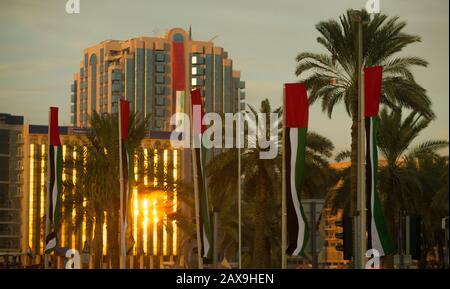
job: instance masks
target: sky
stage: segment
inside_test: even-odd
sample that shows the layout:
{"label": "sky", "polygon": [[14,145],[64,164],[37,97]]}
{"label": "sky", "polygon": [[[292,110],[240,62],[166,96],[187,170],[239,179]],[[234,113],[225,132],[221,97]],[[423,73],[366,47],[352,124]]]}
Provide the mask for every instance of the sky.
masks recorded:
{"label": "sky", "polygon": [[[124,40],[139,36],[162,36],[166,30],[176,27],[188,29],[191,24],[194,40],[206,41],[214,37],[215,44],[224,48],[233,60],[234,69],[241,70],[241,77],[246,83],[247,102],[258,107],[262,99],[268,98],[274,107],[281,106],[283,83],[297,81],[295,73],[297,54],[305,51],[326,53],[325,49],[315,41],[319,34],[314,26],[320,21],[337,18],[349,8],[358,9],[365,7],[365,0],[219,0],[81,0],[81,14],[67,14],[65,10],[66,0],[0,0],[0,112],[23,115],[28,123],[43,124],[47,122],[49,106],[60,106],[60,125],[70,125],[70,86],[74,72],[78,70],[83,54],[83,49],[107,39],[117,39]],[[430,139],[449,139],[449,0],[380,0],[381,12],[408,22],[404,32],[419,35],[422,39],[421,43],[411,45],[401,52],[401,56],[420,56],[429,62],[429,67],[413,69],[416,79],[429,93],[437,119],[418,138],[415,144]],[[342,105],[337,106],[330,120],[321,110],[320,102],[310,108],[309,129],[328,137],[334,144],[336,153],[350,147],[350,120]],[[448,154],[448,148],[442,152]]]}

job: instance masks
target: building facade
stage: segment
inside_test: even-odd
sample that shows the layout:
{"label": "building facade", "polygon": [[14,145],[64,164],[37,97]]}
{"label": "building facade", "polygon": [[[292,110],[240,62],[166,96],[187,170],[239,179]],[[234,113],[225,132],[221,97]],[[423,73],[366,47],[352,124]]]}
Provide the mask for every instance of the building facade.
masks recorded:
{"label": "building facade", "polygon": [[[134,177],[136,185],[131,206],[132,214],[131,228],[135,242],[132,254],[139,267],[158,267],[183,255],[181,243],[182,234],[176,222],[166,217],[180,210],[176,188],[172,188],[170,192],[158,190],[141,190],[142,187],[165,187],[164,180],[158,179],[156,169],[161,168],[174,182],[179,179],[190,180],[192,168],[190,151],[174,149],[170,144],[170,134],[174,127],[169,121],[174,112],[190,113],[190,91],[195,88],[201,89],[206,112],[236,112],[243,106],[245,83],[241,80],[239,71],[233,69],[233,62],[225,51],[210,41],[192,41],[189,33],[178,27],[167,32],[164,37],[139,37],[124,41],[108,40],[85,50],[79,71],[75,74],[71,88],[71,127],[59,127],[64,159],[63,180],[75,183],[80,173],[73,169],[67,159],[81,159],[85,152],[71,145],[86,135],[92,113],[117,113],[117,101],[122,98],[130,101],[131,110],[149,118],[150,129],[142,143],[140,154],[144,157],[136,159]],[[0,114],[0,250],[11,252],[32,252],[35,257],[25,263],[40,263],[44,248],[45,205],[47,174],[48,126],[24,124],[23,117]],[[60,246],[82,250],[92,241],[92,228],[74,207],[65,205],[62,209],[62,222],[60,230]],[[103,234],[103,254],[107,255],[107,229],[104,223]],[[63,192],[63,198],[70,198],[73,192],[65,188]]]}
{"label": "building facade", "polygon": [[25,210],[23,210],[22,200],[24,191],[24,168],[26,159],[24,157],[24,137],[23,124],[24,120],[22,116],[17,116],[6,114],[0,114],[0,252],[6,252],[10,253],[23,251],[21,242],[23,235],[25,222]]}
{"label": "building facade", "polygon": [[[134,159],[134,175],[133,198],[130,205],[131,217],[129,224],[135,242],[131,255],[140,260],[145,268],[160,266],[165,261],[177,259],[179,255],[179,238],[180,234],[177,223],[168,218],[168,214],[177,213],[178,209],[177,190],[166,191],[153,189],[164,186],[164,180],[158,178],[158,169],[164,172],[170,180],[176,181],[180,175],[180,150],[170,149],[169,133],[155,133],[149,132],[142,143],[140,153],[143,157]],[[93,224],[86,220],[87,213],[76,206],[78,196],[73,185],[77,186],[77,180],[81,179],[83,173],[71,163],[78,161],[83,162],[89,152],[82,145],[88,129],[69,127],[60,127],[60,137],[62,145],[63,165],[62,179],[63,183],[61,214],[61,224],[59,234],[59,246],[66,248],[72,248],[82,252],[86,249],[91,251],[94,234]],[[28,135],[24,140],[24,147],[27,153],[29,172],[25,185],[27,193],[24,197],[24,206],[28,213],[24,220],[27,225],[24,229],[23,240],[25,246],[24,251],[28,246],[37,257],[33,262],[39,263],[44,251],[45,209],[45,201],[47,178],[47,161],[48,127],[40,125],[27,125]],[[102,248],[104,257],[108,255],[107,247],[108,238],[106,216],[106,210],[102,230]],[[83,199],[83,208],[89,205]]]}
{"label": "building facade", "polygon": [[[41,264],[45,245],[45,220],[47,181],[48,125],[31,125],[24,123],[23,117],[0,113],[0,253],[9,255],[19,253],[33,255],[32,259],[23,255],[22,264]],[[160,188],[167,187],[167,182],[176,183],[181,174],[181,151],[170,147],[170,132],[148,132],[142,143],[138,153],[143,157],[134,159],[134,175],[133,197],[130,204],[131,218],[129,225],[135,242],[131,254],[136,261],[134,265],[143,268],[158,267],[176,260],[184,253],[180,251],[180,232],[177,222],[168,218],[168,214],[175,214],[179,211],[177,191],[174,186],[168,191]],[[80,211],[75,202],[66,200],[75,200],[75,186],[82,173],[71,162],[84,159],[89,152],[81,146],[88,131],[84,128],[59,127],[63,156],[63,182],[61,216],[61,224],[59,230],[59,246],[76,249],[81,253],[85,248],[92,248],[93,228],[86,218],[86,212]],[[107,224],[105,220],[102,230],[103,256],[107,257]],[[83,207],[87,205],[83,200]],[[57,263],[62,267],[62,262]]]}
{"label": "building facade", "polygon": [[80,64],[80,70],[74,75],[74,79],[71,89],[71,123],[77,127],[88,127],[89,119],[93,111],[100,113],[116,113],[118,100],[122,98],[130,101],[131,110],[149,117],[151,130],[160,131],[171,131],[170,116],[176,112],[189,112],[189,98],[183,99],[194,88],[201,88],[204,99],[204,104],[207,112],[236,112],[239,106],[239,102],[245,98],[245,83],[241,80],[239,71],[233,69],[233,62],[223,48],[217,47],[210,41],[193,41],[189,33],[179,28],[173,28],[162,37],[139,37],[123,41],[117,40],[107,40],[84,50],[83,58]]}

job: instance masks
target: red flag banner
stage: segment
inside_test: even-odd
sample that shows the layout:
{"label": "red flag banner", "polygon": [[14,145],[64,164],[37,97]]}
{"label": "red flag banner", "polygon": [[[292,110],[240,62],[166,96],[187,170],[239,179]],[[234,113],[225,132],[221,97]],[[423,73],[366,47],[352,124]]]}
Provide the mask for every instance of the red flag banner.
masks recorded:
{"label": "red flag banner", "polygon": [[364,68],[364,83],[365,105],[365,116],[369,117],[378,115],[381,94],[382,72],[382,66],[375,66],[373,67],[368,67]]}
{"label": "red flag banner", "polygon": [[121,135],[121,139],[125,141],[128,135],[129,120],[130,116],[130,108],[129,101],[121,99],[120,102],[120,115]]}
{"label": "red flag banner", "polygon": [[301,83],[285,83],[285,113],[286,127],[291,128],[307,128],[308,124],[308,104],[307,93],[305,85]]}
{"label": "red flag banner", "polygon": [[191,93],[192,111],[194,114],[194,108],[195,106],[199,107],[201,112],[200,117],[201,129],[199,133],[199,128],[195,126],[195,122],[194,125],[193,130],[194,134],[202,133],[204,132],[206,128],[204,124],[203,123],[204,112],[202,100],[201,93],[200,89],[194,89],[196,90],[192,90]]}

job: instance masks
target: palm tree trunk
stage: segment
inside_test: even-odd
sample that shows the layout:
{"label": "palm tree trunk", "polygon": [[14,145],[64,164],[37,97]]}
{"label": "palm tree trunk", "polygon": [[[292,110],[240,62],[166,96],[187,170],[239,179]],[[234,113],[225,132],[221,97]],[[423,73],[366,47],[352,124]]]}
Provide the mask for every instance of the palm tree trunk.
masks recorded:
{"label": "palm tree trunk", "polygon": [[349,213],[350,217],[354,217],[356,203],[357,183],[357,169],[358,147],[357,149],[358,143],[358,100],[355,95],[355,100],[352,107],[352,115],[351,138],[351,158],[350,181],[350,196]]}
{"label": "palm tree trunk", "polygon": [[102,250],[103,240],[103,236],[102,232],[103,228],[103,212],[97,212],[95,218],[95,224],[93,246],[93,254],[94,258],[93,262],[94,268],[99,269],[101,268]]}
{"label": "palm tree trunk", "polygon": [[119,215],[117,209],[112,209],[114,210],[109,211],[107,215],[107,226],[108,254],[110,262],[111,269],[118,269],[120,265],[119,253],[120,249],[119,242]]}
{"label": "palm tree trunk", "polygon": [[264,177],[259,172],[257,188],[255,199],[255,226],[253,244],[253,257],[252,264],[254,269],[259,269],[268,268],[270,263],[267,262],[268,259],[270,262],[270,250],[267,250],[267,241],[265,237],[265,226],[267,225],[265,221],[266,203],[265,189],[264,182]]}

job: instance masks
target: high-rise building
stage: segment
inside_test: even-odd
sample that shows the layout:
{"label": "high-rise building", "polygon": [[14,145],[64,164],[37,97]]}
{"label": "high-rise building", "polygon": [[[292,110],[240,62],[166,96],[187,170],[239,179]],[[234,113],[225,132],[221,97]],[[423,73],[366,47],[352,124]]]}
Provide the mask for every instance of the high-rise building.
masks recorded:
{"label": "high-rise building", "polygon": [[216,47],[212,41],[193,41],[189,32],[179,28],[175,28],[168,31],[164,37],[139,37],[123,41],[119,40],[107,40],[84,50],[84,55],[80,65],[80,70],[74,76],[71,99],[71,121],[74,126],[81,127],[87,127],[89,118],[93,111],[100,113],[117,113],[117,105],[119,98],[130,100],[131,110],[145,115],[150,118],[150,129],[156,131],[172,131],[169,120],[174,112],[188,112],[189,102],[188,97],[184,102],[184,95],[188,95],[192,88],[201,88],[205,106],[207,112],[236,112],[240,101],[245,98],[244,88],[245,84],[240,78],[240,72],[233,69],[233,63],[226,52],[220,47]]}
{"label": "high-rise building", "polygon": [[[93,111],[100,113],[117,113],[117,103],[120,98],[129,99],[132,111],[144,114],[150,118],[150,130],[142,142],[140,154],[144,156],[135,160],[135,182],[144,186],[163,187],[166,180],[157,178],[158,170],[162,170],[173,179],[191,180],[191,168],[190,151],[171,148],[170,135],[173,128],[169,121],[174,112],[189,112],[189,94],[192,88],[201,88],[206,112],[236,112],[244,98],[245,83],[240,79],[240,72],[233,70],[233,63],[222,48],[214,46],[213,42],[192,41],[189,33],[176,27],[160,38],[140,37],[124,41],[108,40],[85,50],[79,73],[75,74],[72,86],[72,127],[60,127],[63,156],[63,180],[71,179],[75,184],[79,173],[65,160],[70,157],[74,159],[81,158],[83,154],[72,145],[86,136],[90,117]],[[44,125],[32,125],[24,123],[23,117],[0,114],[0,251],[25,253],[30,248],[36,257],[23,263],[39,263],[43,255],[44,243],[44,223],[47,174],[48,127]],[[141,267],[161,266],[177,257],[183,256],[180,245],[181,233],[176,222],[168,219],[167,215],[183,209],[178,206],[176,189],[168,193],[159,191],[138,192],[136,186],[132,203],[133,219],[130,223],[135,244],[132,254]],[[62,207],[63,215],[59,234],[60,246],[82,250],[86,241],[92,240],[92,229],[83,218],[76,231],[74,223],[80,219],[75,209],[66,204]],[[107,256],[106,243],[106,223],[103,232],[103,254]],[[65,187],[63,195],[68,198],[74,193]],[[169,201],[172,205],[167,208],[162,205]]]}
{"label": "high-rise building", "polygon": [[24,137],[23,124],[24,120],[22,116],[16,116],[8,114],[0,114],[0,252],[18,252],[22,251],[21,240],[24,224],[25,226],[24,218],[26,214],[24,210],[21,210],[24,185],[24,166],[26,165],[24,161],[24,151],[23,147],[24,141]]}

